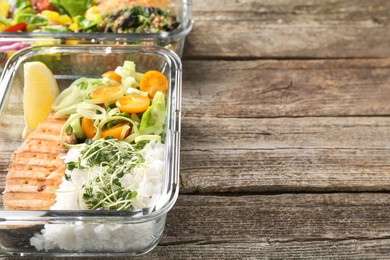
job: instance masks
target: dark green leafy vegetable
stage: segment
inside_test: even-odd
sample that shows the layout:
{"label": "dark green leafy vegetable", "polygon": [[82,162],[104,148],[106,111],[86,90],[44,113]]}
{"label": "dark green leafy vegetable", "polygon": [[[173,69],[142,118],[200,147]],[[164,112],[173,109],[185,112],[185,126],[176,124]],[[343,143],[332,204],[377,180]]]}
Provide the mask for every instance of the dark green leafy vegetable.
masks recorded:
{"label": "dark green leafy vegetable", "polygon": [[78,16],[82,16],[85,12],[90,6],[92,1],[90,0],[59,0],[60,6],[67,11],[68,14],[73,17]]}
{"label": "dark green leafy vegetable", "polygon": [[[14,14],[16,14],[23,10],[28,9],[26,8],[31,8],[31,3],[29,2],[31,1],[25,0],[16,0],[14,8]],[[32,9],[30,9],[30,12],[33,12]]]}
{"label": "dark green leafy vegetable", "polygon": [[67,170],[71,171],[77,167],[78,167],[78,163],[76,162],[68,162],[67,165]]}
{"label": "dark green leafy vegetable", "polygon": [[82,16],[77,16],[75,18],[78,24],[79,30],[85,32],[96,32],[97,30],[97,23],[95,21],[91,21],[87,19]]}
{"label": "dark green leafy vegetable", "polygon": [[49,1],[51,6],[53,6],[55,10],[61,14],[67,14],[67,12],[63,7],[61,4],[61,1],[59,0],[51,0]]}
{"label": "dark green leafy vegetable", "polygon": [[17,23],[22,22],[26,22],[31,29],[36,27],[48,25],[48,19],[42,16],[38,16],[34,14],[21,12],[15,17],[15,20]]}

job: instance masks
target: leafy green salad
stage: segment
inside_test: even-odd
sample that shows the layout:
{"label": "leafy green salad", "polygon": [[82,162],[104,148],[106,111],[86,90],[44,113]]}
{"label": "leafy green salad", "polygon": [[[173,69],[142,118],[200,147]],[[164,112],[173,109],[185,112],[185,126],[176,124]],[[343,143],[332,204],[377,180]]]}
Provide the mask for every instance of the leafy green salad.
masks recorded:
{"label": "leafy green salad", "polygon": [[[13,1],[0,0],[0,32],[104,32],[127,33],[156,33],[174,30],[180,25],[172,10],[168,8],[163,9],[149,6],[134,6],[130,4],[106,13],[103,8],[99,8],[99,2],[92,0],[18,0]],[[117,1],[111,0],[112,5],[116,5]]]}

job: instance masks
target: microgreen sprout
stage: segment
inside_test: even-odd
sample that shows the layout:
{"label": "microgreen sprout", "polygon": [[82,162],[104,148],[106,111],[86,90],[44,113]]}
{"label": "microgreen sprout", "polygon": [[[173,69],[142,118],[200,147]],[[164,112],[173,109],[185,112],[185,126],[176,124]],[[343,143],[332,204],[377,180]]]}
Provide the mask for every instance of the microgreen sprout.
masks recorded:
{"label": "microgreen sprout", "polygon": [[131,174],[133,168],[143,162],[144,160],[139,151],[130,144],[126,142],[122,142],[111,138],[97,140],[84,147],[80,154],[81,156],[79,162],[71,162],[67,164],[68,171],[77,168],[92,172],[97,172],[96,176],[91,174],[89,179],[82,187],[82,199],[89,209],[94,210],[130,210],[134,209],[132,202],[137,197],[137,192],[123,187],[121,183],[121,178],[127,174]]}

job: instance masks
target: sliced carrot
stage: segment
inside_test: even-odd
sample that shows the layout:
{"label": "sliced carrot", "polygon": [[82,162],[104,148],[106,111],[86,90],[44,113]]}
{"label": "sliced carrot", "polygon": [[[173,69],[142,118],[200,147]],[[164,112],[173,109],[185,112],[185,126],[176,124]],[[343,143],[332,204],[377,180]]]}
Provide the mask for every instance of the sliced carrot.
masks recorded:
{"label": "sliced carrot", "polygon": [[160,92],[165,93],[167,89],[167,79],[164,74],[158,71],[152,70],[147,72],[141,77],[140,84],[140,90],[148,92],[150,98],[153,98],[155,94],[158,91],[162,91]]}
{"label": "sliced carrot", "polygon": [[90,97],[93,99],[107,99],[119,92],[121,91],[121,88],[118,86],[104,86],[106,87],[101,87],[97,88],[90,93]]}
{"label": "sliced carrot", "polygon": [[[113,127],[103,130],[100,136],[103,138],[110,136],[120,140],[121,139],[121,134],[125,126],[130,126],[130,123],[121,123],[119,124],[113,126]],[[125,134],[123,137],[123,138],[127,137],[130,133],[131,128],[128,128],[130,129],[126,130]]]}
{"label": "sliced carrot", "polygon": [[94,122],[90,119],[83,117],[81,123],[81,127],[86,137],[90,139],[94,137],[96,133],[97,130],[93,123]]}
{"label": "sliced carrot", "polygon": [[150,104],[150,100],[148,97],[136,94],[131,94],[121,98],[116,101],[116,105],[119,109],[120,111],[129,113],[130,114],[135,113],[139,113],[143,112],[148,108]]}
{"label": "sliced carrot", "polygon": [[108,71],[102,74],[103,79],[104,78],[108,78],[111,79],[120,83],[121,81],[121,76],[119,75],[114,71]]}

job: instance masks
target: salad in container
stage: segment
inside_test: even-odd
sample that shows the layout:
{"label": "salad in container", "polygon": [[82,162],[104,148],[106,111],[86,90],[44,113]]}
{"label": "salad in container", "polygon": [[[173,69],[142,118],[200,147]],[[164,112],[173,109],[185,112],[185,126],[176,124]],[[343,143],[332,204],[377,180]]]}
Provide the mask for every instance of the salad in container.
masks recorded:
{"label": "salad in container", "polygon": [[183,51],[185,38],[192,28],[191,0],[76,0],[0,0],[0,65],[2,69],[6,61],[15,51],[29,46],[53,44],[115,44],[138,45],[153,45],[166,47],[181,55]]}
{"label": "salad in container", "polygon": [[0,130],[1,155],[0,174],[0,249],[9,255],[64,256],[140,255],[152,250],[161,238],[168,212],[174,204],[178,194],[180,123],[181,64],[178,56],[173,52],[161,47],[121,46],[100,45],[92,47],[87,45],[75,46],[57,46],[26,47],[11,57],[1,77]]}

